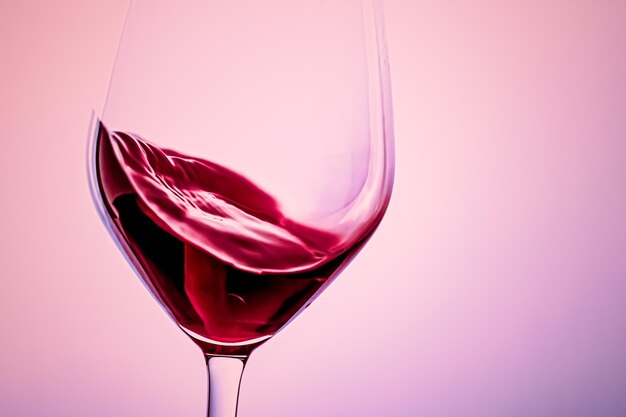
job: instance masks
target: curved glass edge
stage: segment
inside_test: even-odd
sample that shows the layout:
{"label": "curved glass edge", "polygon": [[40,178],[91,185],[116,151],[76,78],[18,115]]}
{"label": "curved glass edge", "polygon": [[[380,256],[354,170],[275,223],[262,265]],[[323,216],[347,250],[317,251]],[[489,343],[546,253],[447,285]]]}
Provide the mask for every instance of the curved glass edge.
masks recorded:
{"label": "curved glass edge", "polygon": [[99,140],[103,126],[95,111],[92,111],[89,131],[87,151],[87,165],[86,167],[90,194],[95,207],[100,218],[107,231],[126,260],[145,287],[153,297],[162,307],[170,318],[176,322],[172,314],[164,305],[152,285],[143,278],[144,271],[138,261],[131,256],[132,251],[125,241],[123,237],[117,229],[112,223],[106,210],[104,202],[101,195],[101,189],[97,173],[98,163],[98,150]]}
{"label": "curved glass edge", "polygon": [[375,167],[372,171],[376,174],[380,169],[380,187],[376,187],[382,198],[379,199],[381,205],[376,209],[382,218],[390,200],[393,187],[395,168],[395,138],[393,126],[393,112],[392,93],[383,6],[382,0],[363,0],[364,16],[366,31],[366,46],[368,58],[370,111],[370,132],[375,138],[372,142],[380,147],[379,151],[382,156],[379,162],[381,166]]}

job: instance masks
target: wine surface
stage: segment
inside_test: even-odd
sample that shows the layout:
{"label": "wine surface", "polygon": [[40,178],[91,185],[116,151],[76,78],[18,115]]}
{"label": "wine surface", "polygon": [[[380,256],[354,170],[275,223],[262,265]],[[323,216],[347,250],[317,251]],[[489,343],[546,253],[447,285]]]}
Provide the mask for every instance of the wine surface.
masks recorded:
{"label": "wine surface", "polygon": [[215,163],[154,146],[136,135],[120,132],[109,132],[101,124],[96,149],[97,182],[106,214],[145,283],[183,329],[198,342],[240,343],[272,335],[306,304],[331,277],[355,254],[373,230],[349,244],[344,244],[338,236],[295,222],[284,215],[275,199],[244,177]]}

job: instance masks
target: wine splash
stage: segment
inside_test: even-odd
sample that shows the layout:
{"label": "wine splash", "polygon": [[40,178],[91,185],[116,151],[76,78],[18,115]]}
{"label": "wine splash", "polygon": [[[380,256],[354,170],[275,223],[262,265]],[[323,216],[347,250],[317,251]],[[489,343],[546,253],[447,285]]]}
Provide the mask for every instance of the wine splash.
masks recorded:
{"label": "wine splash", "polygon": [[244,177],[215,163],[157,147],[134,134],[108,131],[100,124],[96,146],[97,187],[110,222],[119,234],[144,281],[181,327],[201,346],[208,341],[212,344],[238,344],[269,337],[285,325],[358,250],[372,233],[373,228],[351,243],[342,242],[339,236],[297,223],[284,215],[275,199]]}

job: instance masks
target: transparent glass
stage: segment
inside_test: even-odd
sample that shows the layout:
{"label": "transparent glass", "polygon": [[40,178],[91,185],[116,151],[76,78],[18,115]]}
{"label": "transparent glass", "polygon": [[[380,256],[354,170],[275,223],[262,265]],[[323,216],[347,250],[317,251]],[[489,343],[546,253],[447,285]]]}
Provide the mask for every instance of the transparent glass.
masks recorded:
{"label": "transparent glass", "polygon": [[209,373],[209,417],[234,417],[241,374],[250,353],[296,317],[341,271],[367,241],[381,221],[389,202],[393,181],[394,161],[390,81],[380,0],[234,0],[227,2],[203,0],[160,1],[136,0],[130,4],[102,116],[94,120],[87,160],[92,196],[104,224],[149,291],[184,332],[204,351]]}

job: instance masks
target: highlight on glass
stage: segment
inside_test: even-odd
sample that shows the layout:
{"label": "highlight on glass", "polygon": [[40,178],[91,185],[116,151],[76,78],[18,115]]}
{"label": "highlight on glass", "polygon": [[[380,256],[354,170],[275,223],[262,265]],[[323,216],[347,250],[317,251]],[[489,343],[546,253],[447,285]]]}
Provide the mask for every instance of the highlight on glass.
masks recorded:
{"label": "highlight on glass", "polygon": [[139,278],[164,310],[203,352],[209,376],[208,417],[235,417],[241,376],[250,354],[295,318],[337,277],[375,232],[389,204],[393,182],[394,158],[390,82],[381,0],[306,1],[302,0],[234,0],[227,3],[207,0],[134,0],[130,5],[112,73],[102,117],[94,117],[88,152],[88,171],[92,197],[104,225]]}

